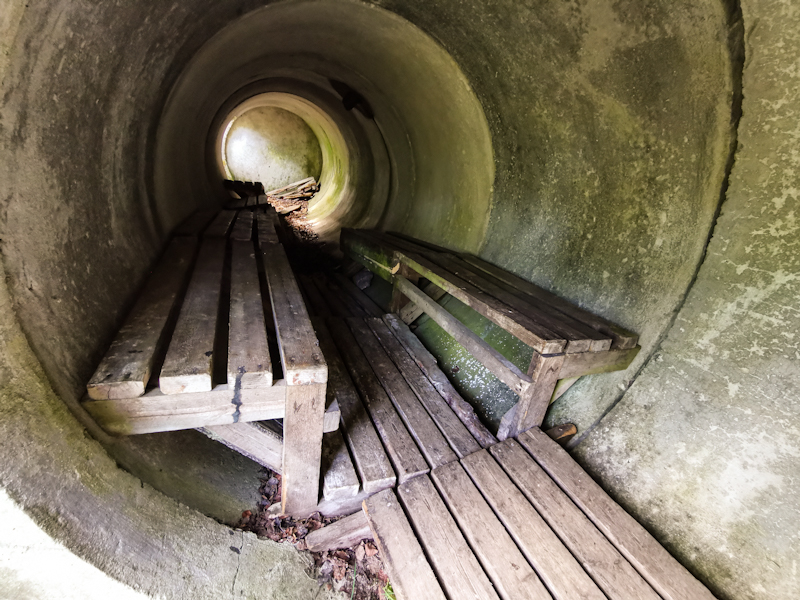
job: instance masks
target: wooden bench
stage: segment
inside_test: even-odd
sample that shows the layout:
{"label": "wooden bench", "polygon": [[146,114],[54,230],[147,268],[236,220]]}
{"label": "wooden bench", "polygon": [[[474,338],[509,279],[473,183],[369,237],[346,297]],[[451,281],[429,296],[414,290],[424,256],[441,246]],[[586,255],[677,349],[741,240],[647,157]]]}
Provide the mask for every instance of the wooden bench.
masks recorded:
{"label": "wooden bench", "polygon": [[[266,209],[198,213],[179,226],[90,382],[83,405],[103,429],[112,434],[139,434],[196,428],[283,474],[282,512],[305,517],[317,508],[323,433],[337,430],[340,417],[336,403],[326,404],[327,366],[285,252],[276,235],[274,210]],[[281,418],[280,429],[257,423]],[[270,353],[270,337],[279,351]]]}
{"label": "wooden bench", "polygon": [[[519,396],[519,402],[502,418],[498,433],[498,439],[512,437],[542,423],[549,404],[581,376],[628,368],[640,349],[637,335],[609,322],[475,256],[457,253],[410,238],[375,231],[344,229],[341,235],[341,247],[344,253],[393,285],[392,312],[398,312],[408,323],[424,312],[466,349],[500,380]],[[533,348],[532,360],[526,371],[522,371],[438,304],[437,300],[446,292]],[[417,286],[423,280],[428,282],[421,288]]]}

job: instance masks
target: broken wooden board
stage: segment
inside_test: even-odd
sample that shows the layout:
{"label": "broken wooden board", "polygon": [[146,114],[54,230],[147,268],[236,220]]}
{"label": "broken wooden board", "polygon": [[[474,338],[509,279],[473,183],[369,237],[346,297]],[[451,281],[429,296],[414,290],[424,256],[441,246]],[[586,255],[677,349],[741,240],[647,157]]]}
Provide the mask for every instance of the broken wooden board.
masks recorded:
{"label": "broken wooden board", "polygon": [[373,537],[366,514],[360,509],[349,516],[343,518],[308,534],[305,539],[307,549],[312,552],[321,552],[343,548],[351,548],[364,539],[372,539]]}

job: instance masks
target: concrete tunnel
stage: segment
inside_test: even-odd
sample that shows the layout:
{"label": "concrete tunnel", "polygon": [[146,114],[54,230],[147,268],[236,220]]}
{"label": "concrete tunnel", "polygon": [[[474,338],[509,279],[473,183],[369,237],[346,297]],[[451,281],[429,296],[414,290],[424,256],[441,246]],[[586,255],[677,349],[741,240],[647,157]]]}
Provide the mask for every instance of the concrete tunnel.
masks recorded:
{"label": "concrete tunnel", "polygon": [[[221,141],[233,118],[255,107],[285,111],[303,119],[318,144],[321,189],[309,216],[324,239],[335,240],[341,226],[390,229],[481,256],[640,334],[642,351],[629,370],[584,378],[552,406],[545,424],[577,423],[571,452],[604,487],[721,599],[785,599],[800,597],[800,468],[800,227],[799,222],[800,14],[791,0],[611,1],[373,1],[337,0],[137,2],[1,1],[0,6],[0,252],[0,482],[7,495],[49,535],[111,577],[151,597],[307,598],[318,592],[298,552],[225,527],[256,501],[258,466],[191,431],[124,438],[106,437],[78,407],[83,388],[174,226],[196,209],[218,207],[224,199]],[[33,586],[19,570],[2,568],[0,592]],[[460,383],[489,402],[499,392],[470,368],[476,381]],[[346,110],[341,83],[366,104]],[[463,361],[440,340],[442,361]]]}

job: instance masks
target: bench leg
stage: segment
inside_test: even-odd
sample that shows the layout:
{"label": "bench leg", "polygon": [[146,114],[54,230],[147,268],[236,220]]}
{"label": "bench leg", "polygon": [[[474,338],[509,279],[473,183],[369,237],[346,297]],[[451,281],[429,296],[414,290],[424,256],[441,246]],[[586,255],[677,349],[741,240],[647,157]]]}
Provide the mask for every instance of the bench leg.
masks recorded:
{"label": "bench leg", "polygon": [[504,416],[498,431],[498,439],[502,440],[508,437],[515,437],[521,433],[533,427],[541,425],[554,392],[565,357],[563,354],[551,355],[544,355],[534,352],[528,373],[532,381],[521,395],[518,404]]}
{"label": "bench leg", "polygon": [[319,499],[319,485],[326,389],[325,384],[287,385],[286,408],[283,424],[284,430],[281,513],[304,518],[316,510]]}
{"label": "bench leg", "polygon": [[[396,280],[393,284],[393,289],[389,312],[397,314],[410,301],[399,289]],[[415,285],[419,282],[419,274],[409,268],[405,265],[401,264],[398,273],[400,275]]]}

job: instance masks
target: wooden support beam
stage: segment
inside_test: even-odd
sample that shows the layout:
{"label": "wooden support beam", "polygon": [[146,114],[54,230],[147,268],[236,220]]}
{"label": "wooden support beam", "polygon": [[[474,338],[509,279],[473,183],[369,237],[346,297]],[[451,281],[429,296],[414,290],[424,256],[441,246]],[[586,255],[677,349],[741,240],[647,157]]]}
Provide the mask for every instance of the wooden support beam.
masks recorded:
{"label": "wooden support beam", "polygon": [[520,433],[532,427],[541,425],[553,394],[563,364],[565,359],[565,355],[541,355],[534,353],[528,373],[533,383],[522,393],[513,413],[508,413],[502,418],[498,433],[498,439],[502,440],[508,437],[515,437]]}
{"label": "wooden support beam", "polygon": [[586,353],[566,355],[559,377],[565,379],[587,375],[603,373],[626,369],[630,365],[641,349],[640,345],[627,349],[613,349],[607,352],[599,353]]}
{"label": "wooden support beam", "polygon": [[[412,302],[411,302],[402,307],[398,314],[398,315],[403,322],[410,325],[412,323],[424,313],[424,310]],[[430,281],[421,288],[423,292],[433,300],[438,302],[447,293]]]}
{"label": "wooden support beam", "polygon": [[260,422],[244,423],[243,422],[225,425],[211,425],[197,429],[210,438],[228,447],[258,463],[278,473],[282,472],[282,461],[283,443],[282,436]]}

